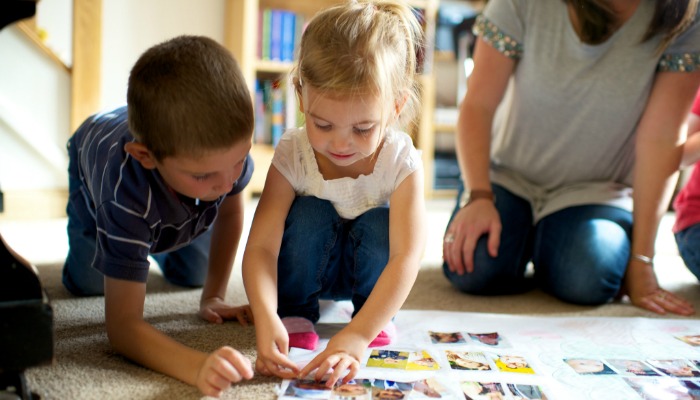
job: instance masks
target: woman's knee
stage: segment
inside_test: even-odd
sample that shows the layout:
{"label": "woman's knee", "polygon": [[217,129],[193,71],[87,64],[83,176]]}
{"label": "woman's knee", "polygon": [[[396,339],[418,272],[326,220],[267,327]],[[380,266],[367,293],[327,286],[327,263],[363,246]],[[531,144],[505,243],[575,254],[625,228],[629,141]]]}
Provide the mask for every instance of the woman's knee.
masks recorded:
{"label": "woman's knee", "polygon": [[619,293],[628,261],[630,248],[631,214],[626,211],[612,207],[592,206],[582,206],[565,210],[545,219],[538,229],[534,258],[537,279],[544,290],[567,302],[584,305],[595,305],[607,303]]}
{"label": "woman's knee", "polygon": [[477,242],[474,258],[474,268],[472,272],[465,272],[461,274],[451,271],[446,263],[443,264],[443,272],[453,286],[464,293],[480,295],[499,295],[519,293],[530,289],[523,285],[527,261],[519,255],[514,255],[507,252],[499,252],[498,257],[492,257],[487,250],[487,241],[484,237]]}

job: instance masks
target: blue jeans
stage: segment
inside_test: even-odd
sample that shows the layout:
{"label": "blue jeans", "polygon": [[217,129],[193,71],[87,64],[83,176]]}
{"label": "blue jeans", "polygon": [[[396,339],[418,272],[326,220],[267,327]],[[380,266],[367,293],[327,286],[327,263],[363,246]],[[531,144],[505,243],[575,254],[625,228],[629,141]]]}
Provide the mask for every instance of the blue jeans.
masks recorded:
{"label": "blue jeans", "polygon": [[[487,237],[483,236],[478,240],[474,255],[474,272],[461,275],[451,272],[446,264],[442,265],[445,275],[455,287],[466,293],[484,295],[499,295],[521,293],[537,286],[563,301],[584,305],[595,305],[607,303],[617,295],[621,287],[630,252],[632,217],[630,212],[616,207],[601,205],[587,205],[570,207],[546,216],[533,225],[532,210],[528,202],[495,183],[492,187],[496,197],[496,207],[501,218],[502,230],[497,257],[490,257],[487,248]],[[535,270],[534,280],[525,277],[526,266],[531,260]],[[459,209],[457,205],[454,209],[450,223]]]}
{"label": "blue jeans", "polygon": [[[96,243],[97,233],[94,219],[82,217],[77,211],[75,206],[84,207],[78,178],[70,177],[69,182],[69,201],[66,209],[68,218],[67,230],[69,243],[69,249],[63,269],[63,285],[73,294],[79,296],[104,295],[104,283],[103,274],[92,265],[96,250]],[[204,283],[208,268],[209,248],[211,240],[211,228],[198,237],[188,245],[172,252],[168,252],[152,255],[158,264],[167,280],[174,284],[187,287],[201,287]]]}
{"label": "blue jeans", "polygon": [[278,313],[280,317],[296,316],[305,318],[315,323],[319,320],[319,299],[340,300],[351,300],[354,307],[353,316],[361,309],[387,264],[389,257],[389,207],[381,207],[370,210],[353,220],[342,219],[329,201],[307,196],[295,198],[287,217],[278,262]]}
{"label": "blue jeans", "polygon": [[700,280],[700,224],[695,224],[675,234],[675,237],[678,249],[681,256],[688,269]]}

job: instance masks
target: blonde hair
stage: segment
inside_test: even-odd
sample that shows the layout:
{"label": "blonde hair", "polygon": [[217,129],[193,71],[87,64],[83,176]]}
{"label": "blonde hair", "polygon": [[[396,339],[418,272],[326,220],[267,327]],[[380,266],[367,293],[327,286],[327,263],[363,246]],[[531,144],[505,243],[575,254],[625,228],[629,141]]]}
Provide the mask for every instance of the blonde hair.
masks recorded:
{"label": "blonde hair", "polygon": [[419,92],[416,76],[419,70],[423,45],[423,30],[411,7],[400,1],[371,0],[367,1],[352,1],[321,11],[310,21],[303,34],[296,63],[289,76],[301,96],[303,86],[309,85],[332,96],[377,95],[384,105],[400,105],[405,101],[399,120],[400,126],[412,121],[417,112]]}

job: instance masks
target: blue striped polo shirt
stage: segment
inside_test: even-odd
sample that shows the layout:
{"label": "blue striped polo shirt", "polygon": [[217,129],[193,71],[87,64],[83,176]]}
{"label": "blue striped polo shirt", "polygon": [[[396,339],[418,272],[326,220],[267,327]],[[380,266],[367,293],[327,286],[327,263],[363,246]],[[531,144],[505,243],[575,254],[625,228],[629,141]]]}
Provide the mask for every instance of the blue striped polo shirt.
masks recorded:
{"label": "blue striped polo shirt", "polygon": [[73,196],[75,208],[81,224],[89,230],[92,225],[96,230],[96,253],[92,265],[107,276],[119,279],[142,282],[146,281],[149,265],[147,255],[175,250],[188,244],[195,238],[207,230],[214,221],[220,206],[226,197],[240,193],[250,180],[254,165],[249,154],[246,159],[241,175],[229,193],[213,201],[201,201],[196,204],[195,200],[175,192],[167,186],[156,169],[146,169],[123,149],[125,144],[135,140],[128,128],[127,117],[127,107],[123,106],[114,110],[94,115],[82,125],[68,142],[70,178],[79,180],[81,196]]}

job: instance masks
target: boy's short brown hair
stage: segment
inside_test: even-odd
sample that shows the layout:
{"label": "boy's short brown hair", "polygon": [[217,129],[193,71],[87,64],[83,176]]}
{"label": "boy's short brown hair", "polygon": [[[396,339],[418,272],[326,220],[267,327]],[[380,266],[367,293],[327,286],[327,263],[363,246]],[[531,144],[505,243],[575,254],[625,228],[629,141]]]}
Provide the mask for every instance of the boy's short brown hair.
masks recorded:
{"label": "boy's short brown hair", "polygon": [[129,128],[136,139],[147,147],[160,162],[163,158],[185,154],[196,158],[209,151],[228,148],[244,140],[250,140],[254,127],[254,116],[251,96],[237,62],[227,49],[212,39],[201,36],[179,36],[154,46],[142,54],[132,69],[129,78],[127,95]]}

